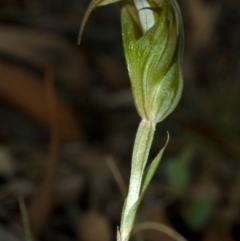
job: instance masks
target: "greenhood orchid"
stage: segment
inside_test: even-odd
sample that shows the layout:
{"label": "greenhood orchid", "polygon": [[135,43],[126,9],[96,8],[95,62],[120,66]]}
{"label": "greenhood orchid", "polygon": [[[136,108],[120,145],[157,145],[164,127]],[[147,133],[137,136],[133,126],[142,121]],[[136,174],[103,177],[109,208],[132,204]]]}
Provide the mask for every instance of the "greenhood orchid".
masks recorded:
{"label": "greenhood orchid", "polygon": [[120,2],[121,10],[122,33],[124,49],[135,105],[141,119],[134,144],[129,189],[122,212],[121,225],[117,234],[117,241],[128,241],[135,222],[136,213],[147,187],[151,180],[153,175],[157,168],[161,159],[167,143],[150,164],[148,168],[145,169],[155,130],[155,126],[172,112],[178,103],[182,92],[183,82],[181,69],[183,37],[182,22],[181,13],[176,0],[92,0],[84,16],[80,30],[79,37],[80,42],[84,27],[90,14],[96,7],[116,2]]}
{"label": "greenhood orchid", "polygon": [[176,0],[153,0],[149,1],[145,0],[93,0],[90,4],[87,10],[80,29],[79,42],[81,37],[83,29],[90,14],[94,8],[104,5],[119,1],[121,5],[121,16],[123,41],[125,53],[135,104],[138,112],[142,119],[152,121],[156,123],[162,120],[173,111],[179,101],[182,91],[183,82],[182,77],[181,68],[183,35],[181,14],[178,6]]}

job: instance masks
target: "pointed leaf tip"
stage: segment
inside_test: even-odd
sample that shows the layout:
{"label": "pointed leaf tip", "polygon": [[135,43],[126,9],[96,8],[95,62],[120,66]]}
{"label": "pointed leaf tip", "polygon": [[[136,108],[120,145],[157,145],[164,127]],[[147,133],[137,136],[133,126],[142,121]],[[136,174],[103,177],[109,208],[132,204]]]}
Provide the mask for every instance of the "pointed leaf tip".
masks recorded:
{"label": "pointed leaf tip", "polygon": [[149,184],[152,179],[152,178],[158,167],[162,157],[167,145],[168,145],[169,139],[169,134],[167,131],[167,138],[166,142],[164,146],[159,152],[158,154],[150,164],[148,168],[145,170],[143,178],[141,185],[141,195],[139,196],[143,196]]}
{"label": "pointed leaf tip", "polygon": [[80,26],[78,38],[78,45],[80,45],[82,34],[87,21],[91,13],[99,4],[102,0],[92,0],[89,5],[84,15],[82,22]]}
{"label": "pointed leaf tip", "polygon": [[92,11],[99,6],[101,6],[109,4],[120,1],[121,0],[92,0],[89,5],[84,15],[82,22],[80,26],[78,37],[78,45],[80,45],[81,39],[83,32],[84,28],[89,17]]}

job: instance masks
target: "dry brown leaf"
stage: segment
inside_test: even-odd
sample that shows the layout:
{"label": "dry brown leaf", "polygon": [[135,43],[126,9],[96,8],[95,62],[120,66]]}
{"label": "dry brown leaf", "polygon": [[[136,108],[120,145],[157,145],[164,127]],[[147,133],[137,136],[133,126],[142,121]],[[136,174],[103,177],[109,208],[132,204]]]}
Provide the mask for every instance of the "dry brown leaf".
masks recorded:
{"label": "dry brown leaf", "polygon": [[221,220],[221,218],[217,220],[216,221],[210,228],[205,235],[203,239],[203,241],[234,241],[234,240],[231,234],[231,225],[228,221],[224,220]]}
{"label": "dry brown leaf", "polygon": [[57,176],[57,166],[59,142],[59,114],[58,116],[59,111],[57,97],[54,87],[54,77],[53,70],[49,67],[46,71],[44,82],[45,94],[45,102],[47,111],[48,119],[50,130],[49,155],[48,160],[46,167],[45,177],[43,181],[36,192],[27,208],[28,217],[29,219],[31,232],[34,237],[37,237],[43,228],[52,210],[55,199],[56,186]]}
{"label": "dry brown leaf", "polygon": [[67,87],[77,92],[83,93],[90,85],[91,81],[94,77],[87,61],[86,60],[86,53],[78,48],[77,44],[73,44],[69,41],[61,36],[40,31],[36,31],[36,29],[25,29],[21,27],[20,28],[7,25],[0,25],[0,32],[1,39],[0,44],[0,51],[7,59],[17,61],[38,70],[43,71],[47,62],[50,60],[54,61],[54,70],[57,80]]}
{"label": "dry brown leaf", "polygon": [[112,234],[109,222],[109,220],[98,212],[99,211],[93,210],[91,210],[85,214],[79,221],[76,232],[77,232],[77,234],[78,240],[85,241],[111,241],[112,239]]}
{"label": "dry brown leaf", "polygon": [[191,37],[190,35],[191,48],[195,50],[195,51],[200,47],[204,47],[214,40],[214,38],[216,27],[216,21],[219,15],[220,11],[221,3],[214,3],[214,6],[205,1],[199,0],[184,0],[186,7],[188,10],[189,19],[188,24],[190,25],[191,31]]}
{"label": "dry brown leaf", "polygon": [[[45,90],[40,78],[33,74],[18,66],[1,61],[0,62],[0,98],[9,103],[16,108],[22,111],[37,122],[46,126],[49,126],[48,117],[45,98]],[[59,123],[54,123],[54,125],[59,125],[59,133],[61,140],[66,141],[74,141],[82,139],[82,131],[73,111],[66,103],[66,102],[57,95],[57,105],[59,109]]]}

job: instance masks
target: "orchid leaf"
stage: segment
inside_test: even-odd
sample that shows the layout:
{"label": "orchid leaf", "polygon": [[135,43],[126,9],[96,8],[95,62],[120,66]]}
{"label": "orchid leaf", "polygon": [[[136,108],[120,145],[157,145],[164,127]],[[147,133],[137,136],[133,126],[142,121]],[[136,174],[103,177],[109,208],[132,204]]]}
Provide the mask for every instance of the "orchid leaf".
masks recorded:
{"label": "orchid leaf", "polygon": [[156,157],[154,159],[149,166],[145,171],[143,177],[141,187],[141,192],[140,197],[143,196],[155,172],[158,167],[163,154],[167,145],[169,141],[169,133],[167,133],[167,140],[164,146],[160,151]]}
{"label": "orchid leaf", "polygon": [[158,154],[154,159],[146,170],[145,170],[142,181],[142,186],[140,195],[138,199],[130,209],[125,220],[125,223],[123,223],[122,222],[121,227],[125,226],[125,228],[130,229],[133,227],[136,215],[137,210],[143,198],[147,188],[157,168],[159,164],[161,159],[169,140],[169,134],[168,134],[166,143],[163,148],[162,148]]}

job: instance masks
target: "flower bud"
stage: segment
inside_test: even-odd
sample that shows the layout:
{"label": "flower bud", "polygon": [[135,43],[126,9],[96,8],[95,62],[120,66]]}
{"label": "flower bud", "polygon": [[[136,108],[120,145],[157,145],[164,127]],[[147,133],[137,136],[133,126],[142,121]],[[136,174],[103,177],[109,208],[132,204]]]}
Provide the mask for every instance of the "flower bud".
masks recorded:
{"label": "flower bud", "polygon": [[148,120],[156,123],[162,120],[173,111],[179,101],[182,91],[183,83],[181,69],[181,57],[182,53],[181,48],[182,24],[181,15],[177,4],[175,0],[131,0],[129,1],[121,1],[121,11],[122,33],[125,53],[135,104],[139,114],[142,119]]}

